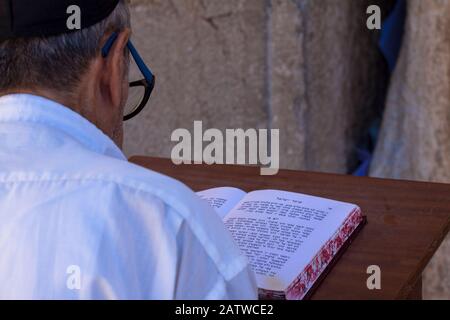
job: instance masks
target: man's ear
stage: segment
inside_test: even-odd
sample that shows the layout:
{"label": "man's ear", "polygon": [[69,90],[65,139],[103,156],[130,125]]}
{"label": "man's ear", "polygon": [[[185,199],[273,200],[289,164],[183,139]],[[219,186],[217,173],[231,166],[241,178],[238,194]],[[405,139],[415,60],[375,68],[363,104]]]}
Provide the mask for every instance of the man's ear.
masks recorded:
{"label": "man's ear", "polygon": [[107,57],[105,57],[103,62],[105,67],[102,73],[102,93],[108,97],[112,105],[115,107],[119,106],[123,100],[122,97],[123,77],[127,67],[125,60],[125,50],[131,34],[131,30],[127,28],[119,33]]}

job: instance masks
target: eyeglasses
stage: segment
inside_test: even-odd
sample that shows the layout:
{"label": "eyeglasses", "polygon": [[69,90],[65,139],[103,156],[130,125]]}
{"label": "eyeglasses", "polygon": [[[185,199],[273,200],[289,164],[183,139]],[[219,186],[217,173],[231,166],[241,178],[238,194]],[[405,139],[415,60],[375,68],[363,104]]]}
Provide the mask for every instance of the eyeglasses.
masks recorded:
{"label": "eyeglasses", "polygon": [[[128,41],[127,46],[140,72],[144,77],[144,79],[130,82],[129,87],[129,96],[125,107],[123,120],[126,121],[131,119],[138,115],[143,110],[147,104],[155,85],[155,77],[151,71],[146,65],[134,46],[131,41]],[[106,58],[118,36],[118,33],[114,32],[109,38],[102,49],[102,54],[103,58]]]}

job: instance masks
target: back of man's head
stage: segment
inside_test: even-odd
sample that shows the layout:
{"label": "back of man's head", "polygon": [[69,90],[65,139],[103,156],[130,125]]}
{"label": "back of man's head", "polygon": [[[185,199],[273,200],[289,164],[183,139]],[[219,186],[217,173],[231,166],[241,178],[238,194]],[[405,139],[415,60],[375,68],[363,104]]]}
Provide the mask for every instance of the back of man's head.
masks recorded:
{"label": "back of man's head", "polygon": [[[130,19],[127,0],[120,0],[118,4],[108,17],[86,28],[70,32],[49,36],[17,37],[0,41],[0,93],[7,93],[23,89],[44,88],[69,94],[78,84],[81,78],[88,68],[92,59],[99,55],[102,40],[109,33],[130,27]],[[32,2],[38,7],[40,0]],[[32,11],[33,7],[26,9]]]}

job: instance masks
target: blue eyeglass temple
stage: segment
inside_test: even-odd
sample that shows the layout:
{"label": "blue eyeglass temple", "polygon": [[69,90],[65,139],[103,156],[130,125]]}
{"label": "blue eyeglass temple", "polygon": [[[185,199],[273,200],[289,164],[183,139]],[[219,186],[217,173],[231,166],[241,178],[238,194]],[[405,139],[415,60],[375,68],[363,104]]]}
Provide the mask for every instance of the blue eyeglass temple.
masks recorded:
{"label": "blue eyeglass temple", "polygon": [[[153,81],[154,76],[151,71],[146,65],[134,46],[131,41],[128,41],[127,46],[129,50],[139,69],[144,76],[145,79],[150,85]],[[118,32],[114,32],[109,38],[102,49],[102,55],[104,58],[108,55],[118,36]]]}

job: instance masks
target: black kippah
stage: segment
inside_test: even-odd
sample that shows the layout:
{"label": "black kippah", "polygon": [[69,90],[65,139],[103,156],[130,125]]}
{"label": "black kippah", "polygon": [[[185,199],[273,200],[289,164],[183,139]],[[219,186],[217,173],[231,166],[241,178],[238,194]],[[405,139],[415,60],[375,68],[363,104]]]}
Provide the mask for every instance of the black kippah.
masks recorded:
{"label": "black kippah", "polygon": [[68,28],[67,22],[71,15],[67,11],[70,6],[75,5],[80,8],[81,16],[81,29],[89,27],[101,21],[109,16],[116,7],[120,0],[0,0],[0,40],[19,38],[38,37],[46,37],[76,31]]}

